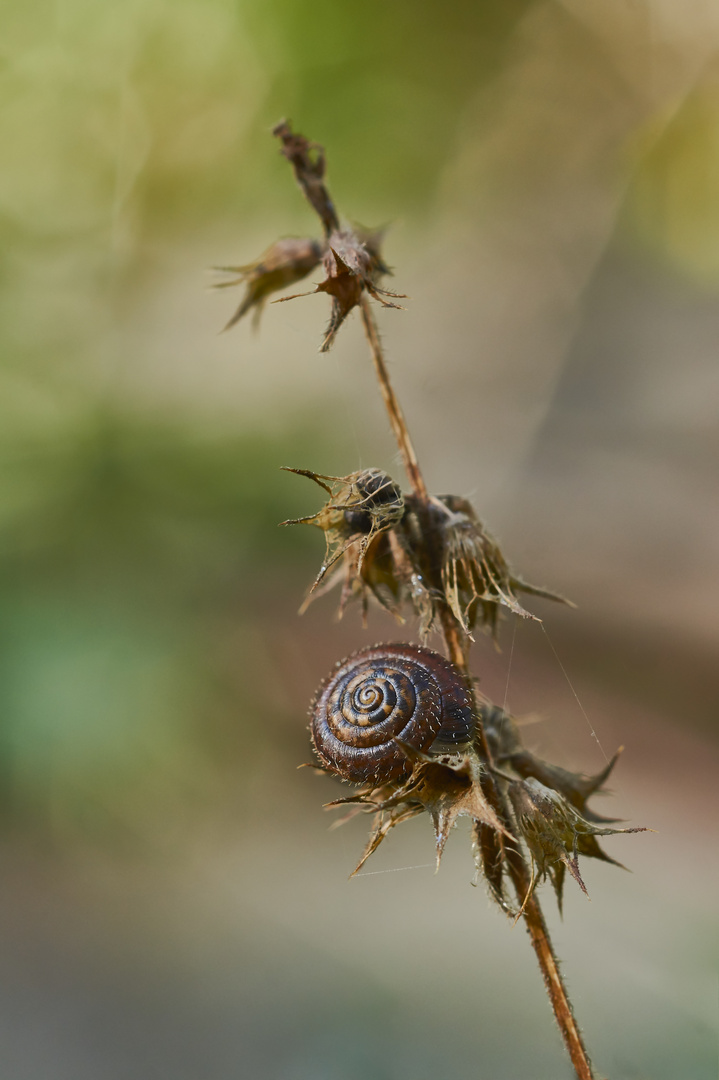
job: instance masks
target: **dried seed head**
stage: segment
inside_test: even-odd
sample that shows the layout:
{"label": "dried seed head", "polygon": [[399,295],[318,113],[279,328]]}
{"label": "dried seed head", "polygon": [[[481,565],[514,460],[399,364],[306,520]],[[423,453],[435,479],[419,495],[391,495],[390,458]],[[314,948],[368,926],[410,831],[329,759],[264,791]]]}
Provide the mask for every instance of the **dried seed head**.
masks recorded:
{"label": "dried seed head", "polygon": [[331,802],[326,806],[354,805],[360,810],[375,814],[373,829],[367,845],[353,874],[358,871],[393,827],[425,811],[431,816],[435,835],[438,867],[450,832],[459,817],[467,816],[501,836],[513,839],[501,823],[482,791],[480,761],[474,749],[464,754],[432,757],[404,743],[399,744],[412,765],[411,776],[403,782],[365,788],[352,797]]}
{"label": "dried seed head", "polygon": [[618,829],[598,826],[589,821],[572,806],[562,794],[532,777],[528,779],[509,783],[508,791],[519,830],[531,854],[535,872],[532,889],[537,881],[549,877],[555,889],[559,906],[561,911],[565,868],[569,871],[586,895],[587,891],[579,871],[578,856],[582,854],[621,866],[601,849],[597,841],[597,836],[646,831],[642,828]]}
{"label": "dried seed head", "polygon": [[382,275],[392,275],[392,269],[385,263],[381,253],[381,247],[387,231],[386,227],[375,229],[369,229],[355,223],[353,227],[354,234],[366,250],[370,258],[370,269],[373,281]]}
{"label": "dried seed head", "polygon": [[334,231],[328,239],[328,249],[323,262],[327,278],[317,287],[316,292],[327,292],[332,298],[332,307],[330,319],[320,351],[324,352],[330,349],[340,327],[351,310],[358,305],[364,291],[381,302],[384,307],[399,308],[384,297],[402,298],[400,294],[392,293],[380,288],[377,282],[379,275],[387,271],[377,248],[373,254],[354,231]]}
{"label": "dried seed head", "polygon": [[232,328],[249,310],[254,309],[253,323],[257,327],[265,301],[271,293],[287,287],[302,279],[316,267],[322,258],[322,245],[312,238],[285,238],[276,242],[256,261],[244,266],[215,268],[221,271],[235,275],[233,279],[219,284],[214,287],[223,288],[246,283],[246,292],[240,305],[224,329]]}
{"label": "dried seed head", "polygon": [[[403,496],[399,488],[387,474],[377,469],[370,469],[345,477],[322,477],[307,470],[293,470],[314,479],[331,495],[329,502],[316,514],[298,521],[319,526],[325,531],[327,548],[325,560],[301,610],[305,610],[311,600],[341,586],[338,614],[340,619],[350,601],[359,599],[365,622],[370,597],[402,623],[401,606],[410,604],[420,619],[420,639],[426,638],[434,617],[435,604],[411,539],[418,531],[408,507],[413,497]],[[329,569],[336,564],[334,572],[326,576]]]}
{"label": "dried seed head", "polygon": [[332,306],[330,318],[320,352],[328,351],[332,344],[341,325],[351,310],[358,305],[364,288],[365,274],[369,269],[369,256],[363,249],[343,242],[342,234],[336,233],[331,236],[329,250],[323,260],[326,277],[316,290],[328,293],[332,298]]}
{"label": "dried seed head", "polygon": [[[282,121],[272,131],[282,142],[282,153],[292,165],[298,183],[303,193],[320,218],[324,232],[324,242],[308,239],[283,239],[272,245],[259,260],[245,266],[216,268],[235,275],[233,280],[221,283],[218,287],[227,287],[247,282],[247,290],[242,302],[225,329],[235,325],[249,310],[254,308],[256,326],[267,295],[303,279],[323,260],[325,279],[310,292],[326,292],[332,297],[331,316],[320,351],[329,350],[340,327],[351,310],[359,304],[365,292],[386,307],[400,307],[387,298],[401,299],[401,295],[379,288],[379,278],[390,272],[381,255],[380,248],[385,230],[369,230],[359,226],[343,229],[324,181],[325,159],[322,147],[293,132],[287,121]],[[282,297],[275,302],[290,300],[309,292]]]}
{"label": "dried seed head", "polygon": [[[456,496],[432,497],[426,505],[413,495],[402,496],[396,484],[378,469],[341,478],[327,478],[336,486],[331,489],[323,484],[332,497],[322,512],[300,520],[324,528],[328,540],[327,558],[310,592],[314,593],[330,566],[343,556],[343,563],[325,583],[321,593],[341,584],[340,617],[351,599],[359,599],[366,614],[369,596],[402,621],[401,609],[408,604],[418,617],[420,638],[424,641],[434,624],[439,601],[445,600],[469,637],[476,623],[487,624],[495,633],[500,605],[523,617],[536,618],[520,606],[512,590],[521,589],[561,600],[559,596],[527,585],[511,573],[497,545],[484,531],[469,502]],[[380,477],[373,482],[385,493],[386,505],[373,496],[376,506],[370,518],[365,515],[365,542],[357,546],[358,532],[353,515],[344,512],[359,498],[366,498],[364,476]],[[440,574],[429,549],[440,552]],[[319,481],[317,474],[295,469]]]}
{"label": "dried seed head", "polygon": [[471,631],[478,622],[487,626],[496,634],[500,606],[507,608],[516,615],[542,621],[520,606],[514,591],[532,592],[567,604],[563,597],[526,584],[511,572],[499,547],[484,529],[469,501],[456,496],[442,496],[434,502],[445,508],[444,517],[439,520],[442,542],[442,563],[441,576],[444,595],[456,618],[468,636],[472,637]]}
{"label": "dried seed head", "polygon": [[[319,145],[308,141],[304,136],[293,133],[288,121],[283,121],[272,131],[282,142],[282,153],[292,165],[299,186],[322,222],[326,240],[323,259],[325,279],[314,291],[328,293],[332,299],[331,316],[320,351],[328,351],[335,339],[337,332],[351,310],[359,304],[363,293],[367,293],[386,307],[399,307],[386,298],[401,298],[401,294],[392,293],[380,288],[378,282],[381,275],[390,273],[379,252],[384,230],[369,230],[359,227],[342,229],[333,203],[324,181],[325,163],[323,148]],[[286,300],[295,299],[294,295],[280,298]]]}
{"label": "dried seed head", "polygon": [[[367,293],[386,307],[400,308],[385,297],[402,298],[404,294],[390,292],[379,287],[378,282],[379,275],[389,272],[377,251],[371,251],[354,231],[335,231],[329,237],[328,248],[323,257],[323,265],[326,275],[325,280],[308,293],[299,293],[280,298],[275,303],[285,302],[315,292],[325,292],[332,297],[332,305],[330,318],[320,352],[329,351],[341,326],[350,312],[360,304],[363,293]],[[374,239],[378,238],[380,234],[374,234]]]}
{"label": "dried seed head", "polygon": [[[323,564],[310,590],[307,601],[330,569],[343,555],[347,555],[347,565],[352,566],[358,580],[362,573],[365,561],[374,541],[400,521],[404,511],[404,499],[401,491],[389,475],[379,469],[371,468],[340,477],[329,476],[302,469],[289,469],[285,470],[309,477],[330,495],[329,501],[316,513],[307,517],[285,521],[281,524],[313,524],[325,532],[326,551]],[[333,578],[328,585],[335,583]]]}
{"label": "dried seed head", "polygon": [[519,727],[512,717],[497,706],[483,705],[480,709],[484,729],[494,762],[504,768],[508,766],[521,778],[533,778],[562,795],[587,821],[597,824],[614,822],[619,819],[602,817],[588,808],[586,804],[591,795],[604,792],[603,786],[616,764],[623,749],[619,748],[604,768],[595,775],[576,773],[545,761],[531,753],[523,744]]}

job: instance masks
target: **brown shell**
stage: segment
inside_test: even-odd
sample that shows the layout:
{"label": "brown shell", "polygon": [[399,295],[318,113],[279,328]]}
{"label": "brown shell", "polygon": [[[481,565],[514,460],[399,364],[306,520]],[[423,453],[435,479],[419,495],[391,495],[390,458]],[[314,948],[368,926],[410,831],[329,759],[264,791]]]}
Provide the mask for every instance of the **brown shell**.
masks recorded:
{"label": "brown shell", "polygon": [[474,728],[474,718],[465,680],[445,657],[429,649],[404,643],[378,645],[358,651],[340,662],[318,690],[310,710],[312,739],[315,750],[323,766],[354,782],[382,782],[399,777],[409,771],[408,759],[395,739],[402,740],[422,752],[449,753],[470,741]]}

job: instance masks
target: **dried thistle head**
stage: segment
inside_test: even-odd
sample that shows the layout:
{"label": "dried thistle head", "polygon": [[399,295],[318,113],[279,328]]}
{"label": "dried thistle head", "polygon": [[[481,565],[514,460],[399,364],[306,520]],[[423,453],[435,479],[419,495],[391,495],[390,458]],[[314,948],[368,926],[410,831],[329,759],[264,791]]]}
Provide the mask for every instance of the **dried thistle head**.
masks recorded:
{"label": "dried thistle head", "polygon": [[597,836],[648,831],[643,828],[619,828],[596,824],[572,806],[560,792],[533,778],[518,781],[504,776],[514,816],[514,836],[499,820],[485,793],[486,776],[476,745],[456,755],[430,756],[401,741],[401,747],[411,765],[410,776],[378,786],[371,782],[351,796],[328,803],[327,808],[351,807],[350,813],[335,824],[341,824],[359,812],[372,813],[374,818],[371,834],[354,873],[358,871],[394,827],[426,811],[430,815],[435,833],[438,867],[449,833],[460,816],[472,819],[472,841],[477,872],[483,874],[491,895],[506,911],[513,913],[504,888],[506,873],[506,845],[525,845],[531,858],[533,870],[530,889],[524,900],[525,905],[537,884],[548,878],[555,891],[561,913],[565,873],[567,869],[586,895],[587,891],[579,869],[579,855],[591,857],[625,868],[600,848]]}
{"label": "dried thistle head", "polygon": [[560,911],[562,907],[564,876],[567,869],[586,895],[587,890],[580,873],[578,859],[579,854],[595,858],[625,868],[602,850],[596,838],[600,836],[647,831],[642,828],[623,829],[599,826],[589,821],[567,801],[561,793],[531,777],[509,783],[508,790],[518,828],[532,858],[533,872],[532,890],[537,882],[549,877],[555,890]]}
{"label": "dried thistle head", "polygon": [[[403,623],[401,608],[408,601],[420,617],[421,637],[426,637],[434,615],[434,607],[413,554],[406,530],[407,498],[387,473],[374,467],[343,477],[328,477],[306,470],[286,470],[313,478],[331,497],[316,514],[282,523],[287,524],[306,523],[316,525],[325,532],[326,551],[323,563],[300,610],[304,611],[312,600],[337,586],[341,587],[338,615],[340,619],[350,601],[360,601],[365,622],[370,597]],[[334,565],[334,573],[327,574]]]}
{"label": "dried thistle head", "polygon": [[324,233],[323,241],[288,239],[276,241],[259,260],[246,266],[217,268],[237,276],[219,287],[231,286],[246,282],[247,290],[242,302],[225,329],[234,325],[250,310],[254,308],[256,325],[266,297],[273,292],[291,285],[305,277],[322,261],[325,277],[313,290],[280,298],[277,303],[315,292],[326,292],[332,299],[331,315],[320,350],[329,351],[346,316],[368,295],[386,307],[400,307],[387,298],[400,299],[403,295],[390,292],[379,286],[380,277],[390,272],[379,251],[385,230],[371,230],[358,226],[341,226],[335,207],[324,181],[326,164],[322,147],[293,132],[288,121],[282,121],[272,131],[282,141],[281,153],[292,165],[298,185],[321,221]]}
{"label": "dried thistle head", "polygon": [[621,866],[601,849],[596,837],[617,833],[647,831],[643,829],[618,829],[610,826],[618,819],[602,817],[587,807],[587,801],[593,795],[601,792],[621,753],[621,747],[602,770],[594,776],[573,772],[539,758],[524,746],[520,727],[514,718],[497,706],[486,703],[479,708],[482,724],[493,761],[499,768],[496,774],[499,783],[505,784],[514,811],[518,834],[524,840],[531,855],[535,872],[532,887],[547,876],[553,884],[561,911],[565,869],[569,870],[582,889],[586,892],[578,867],[578,855],[586,855]]}
{"label": "dried thistle head", "polygon": [[440,496],[435,502],[445,509],[445,514],[438,522],[442,545],[441,577],[444,595],[455,617],[470,638],[475,624],[486,625],[495,636],[500,607],[505,607],[515,615],[540,621],[537,617],[523,608],[517,600],[515,591],[529,592],[568,604],[563,597],[527,584],[511,572],[499,547],[483,527],[470,503],[459,496]]}
{"label": "dried thistle head", "polygon": [[485,732],[494,762],[504,768],[508,766],[522,779],[533,778],[560,793],[586,820],[597,824],[614,822],[618,819],[600,816],[588,808],[587,800],[595,794],[605,792],[604,785],[615,766],[624,747],[620,747],[602,770],[594,775],[573,772],[539,758],[523,745],[519,728],[514,718],[496,706],[487,705],[480,708]]}
{"label": "dried thistle head", "polygon": [[257,327],[267,297],[272,293],[287,287],[307,276],[320,262],[323,252],[322,245],[312,238],[284,238],[271,245],[259,259],[247,265],[232,267],[216,267],[217,270],[235,275],[232,280],[219,283],[214,287],[221,288],[232,287],[245,282],[246,290],[241,303],[224,329],[232,328],[247,312],[253,309],[253,326]]}
{"label": "dried thistle head", "polygon": [[324,352],[330,349],[340,327],[352,309],[360,304],[363,293],[367,293],[385,307],[400,308],[385,297],[403,298],[403,294],[392,293],[379,287],[378,279],[381,274],[387,272],[378,249],[373,253],[354,230],[337,231],[329,235],[328,248],[323,260],[326,278],[314,291],[328,293],[333,298],[330,319],[320,351]]}
{"label": "dried thistle head", "polygon": [[386,297],[403,298],[403,294],[398,294],[381,288],[378,283],[380,276],[389,272],[381,257],[378,246],[382,233],[366,233],[363,239],[357,231],[349,229],[338,230],[330,234],[322,261],[326,278],[311,291],[279,298],[278,303],[319,292],[327,293],[332,299],[330,318],[320,350],[325,353],[330,349],[340,328],[350,312],[362,302],[362,296],[366,293],[386,307],[401,308],[398,304],[393,303]]}
{"label": "dried thistle head", "polygon": [[435,836],[437,869],[440,863],[449,834],[460,817],[468,817],[494,834],[509,840],[514,839],[499,820],[483,791],[481,781],[482,769],[476,752],[473,748],[460,755],[430,756],[401,741],[401,747],[411,764],[411,775],[402,782],[386,784],[380,787],[366,786],[355,795],[326,804],[327,808],[354,806],[356,812],[363,811],[374,815],[373,827],[367,844],[353,873],[357,873],[394,827],[424,812],[430,815]]}
{"label": "dried thistle head", "polygon": [[[486,625],[496,634],[500,606],[528,618],[536,618],[519,605],[513,590],[523,590],[568,603],[556,594],[530,586],[511,573],[498,546],[484,530],[469,502],[457,496],[432,497],[426,504],[413,495],[402,495],[398,485],[382,470],[370,469],[344,477],[323,477],[308,470],[289,470],[310,477],[327,491],[331,499],[318,513],[291,523],[311,523],[325,530],[327,547],[325,559],[304,606],[314,598],[340,585],[339,617],[351,600],[359,600],[365,617],[370,597],[403,622],[402,609],[409,607],[419,619],[420,639],[425,640],[434,625],[439,603],[447,603],[468,637],[475,625]],[[426,535],[431,535],[435,559],[429,554]],[[327,573],[340,559],[341,563],[317,590]],[[362,514],[353,513],[353,507],[362,503]]]}
{"label": "dried thistle head", "polygon": [[567,603],[561,596],[527,584],[511,572],[498,546],[484,530],[469,502],[458,496],[447,495],[429,498],[426,502],[413,495],[405,495],[406,512],[389,534],[387,540],[392,553],[393,591],[399,602],[411,606],[420,620],[420,634],[424,639],[434,625],[439,605],[446,603],[468,637],[472,638],[472,629],[477,625],[486,625],[495,635],[501,607],[527,618],[538,618],[521,608],[514,591],[524,591]]}
{"label": "dried thistle head", "polygon": [[325,533],[326,549],[323,563],[310,591],[310,595],[317,589],[329,569],[344,555],[349,556],[348,564],[353,566],[357,576],[361,575],[367,554],[375,540],[399,521],[404,513],[404,499],[401,491],[389,475],[375,468],[363,470],[341,477],[318,474],[310,470],[288,468],[285,470],[313,479],[331,498],[317,513],[302,518],[286,520],[282,525],[309,524],[319,527]]}

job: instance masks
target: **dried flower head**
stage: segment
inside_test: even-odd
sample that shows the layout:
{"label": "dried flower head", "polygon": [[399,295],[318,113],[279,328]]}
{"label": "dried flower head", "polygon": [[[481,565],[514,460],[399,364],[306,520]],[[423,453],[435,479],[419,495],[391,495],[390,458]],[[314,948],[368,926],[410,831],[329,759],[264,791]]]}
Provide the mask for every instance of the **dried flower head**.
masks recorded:
{"label": "dried flower head", "polygon": [[333,298],[330,319],[320,351],[324,352],[330,349],[340,327],[351,310],[359,304],[364,291],[386,307],[400,308],[385,297],[403,298],[403,294],[399,294],[382,289],[378,286],[378,277],[387,271],[378,251],[374,255],[355,231],[333,231],[328,242],[328,249],[323,260],[326,278],[314,291],[327,293]]}
{"label": "dried flower head", "polygon": [[322,245],[312,238],[284,238],[271,245],[258,260],[245,266],[229,267],[216,267],[219,271],[236,275],[232,280],[219,283],[214,287],[221,288],[232,287],[246,282],[246,291],[241,303],[224,329],[232,328],[247,312],[254,308],[253,325],[257,327],[267,297],[272,293],[287,287],[307,276],[318,264],[322,257]]}
{"label": "dried flower head", "polygon": [[382,258],[380,249],[385,230],[371,230],[358,226],[341,227],[335,207],[324,182],[325,160],[322,147],[293,132],[287,121],[283,121],[272,130],[282,143],[282,153],[292,165],[299,187],[322,222],[324,237],[322,242],[310,239],[287,239],[276,241],[258,261],[246,266],[217,268],[236,275],[233,280],[221,283],[220,288],[247,282],[247,290],[242,302],[225,329],[234,326],[248,310],[255,308],[255,326],[266,297],[273,292],[291,285],[305,277],[322,261],[326,278],[312,290],[280,298],[276,303],[319,292],[328,293],[332,300],[331,314],[320,351],[330,350],[341,324],[366,293],[386,307],[400,307],[387,298],[400,299],[404,295],[387,291],[379,286],[380,277],[391,272]]}
{"label": "dried flower head", "polygon": [[319,352],[329,351],[341,326],[350,312],[360,304],[363,293],[367,293],[386,307],[401,308],[385,297],[404,298],[404,294],[399,294],[380,288],[378,280],[381,275],[389,272],[381,257],[378,247],[372,249],[369,244],[378,244],[382,234],[366,234],[366,240],[353,230],[337,231],[330,234],[327,250],[322,259],[326,277],[314,290],[279,298],[276,303],[284,302],[314,293],[323,292],[331,296],[332,304],[330,319]]}
{"label": "dried flower head", "polygon": [[366,786],[355,795],[326,804],[328,808],[351,805],[362,811],[374,814],[372,833],[353,874],[357,873],[391,830],[397,825],[425,811],[430,815],[435,833],[437,866],[438,868],[450,832],[459,817],[465,816],[483,824],[494,833],[512,839],[486,798],[481,785],[481,765],[474,749],[459,755],[428,756],[405,743],[399,743],[412,766],[411,776],[402,782],[386,784],[380,787]]}
{"label": "dried flower head", "polygon": [[[287,469],[312,479],[330,495],[329,501],[315,514],[281,524],[313,524],[324,530],[326,541],[325,558],[300,610],[304,611],[312,600],[341,584],[338,618],[342,616],[350,600],[360,600],[365,620],[370,595],[382,607],[403,622],[400,609],[403,602],[410,598],[416,610],[421,611],[428,628],[432,618],[433,610],[419,573],[412,560],[402,524],[406,509],[406,497],[388,474],[374,467],[343,477],[327,477],[308,470]],[[339,563],[335,571],[326,577],[329,569]]]}
{"label": "dried flower head", "polygon": [[570,603],[559,595],[528,584],[511,572],[499,547],[485,530],[470,503],[461,497],[450,495],[435,500],[444,508],[445,518],[438,523],[442,536],[442,565],[441,574],[444,593],[455,617],[468,636],[472,637],[471,631],[478,622],[487,626],[496,634],[500,606],[507,608],[515,615],[541,621],[521,606],[514,591],[527,592],[564,603]]}
{"label": "dried flower head", "polygon": [[331,567],[344,555],[357,578],[362,574],[367,554],[375,540],[399,521],[404,513],[404,499],[400,489],[388,475],[379,469],[370,468],[341,477],[318,474],[310,470],[286,468],[286,471],[309,477],[329,494],[329,500],[317,513],[303,518],[286,520],[282,525],[309,524],[319,527],[325,532],[326,550],[322,566],[309,592],[304,607]]}
{"label": "dried flower head", "polygon": [[601,771],[594,775],[573,772],[545,761],[533,754],[523,745],[519,728],[514,718],[497,706],[485,705],[480,709],[485,732],[494,762],[504,768],[508,766],[522,779],[533,778],[560,793],[586,820],[596,824],[613,822],[618,819],[602,817],[591,810],[585,805],[591,796],[605,791],[604,785],[615,766],[623,750],[619,748]]}
{"label": "dried flower head", "polygon": [[531,855],[533,870],[532,886],[525,902],[537,882],[549,877],[555,890],[561,912],[564,879],[566,868],[586,895],[587,891],[579,870],[578,856],[582,854],[623,867],[600,848],[596,836],[647,831],[642,828],[619,829],[599,826],[589,821],[573,807],[561,793],[530,777],[529,779],[510,782],[508,790],[518,827]]}
{"label": "dried flower head", "polygon": [[[536,618],[519,605],[513,590],[523,591],[570,603],[554,593],[528,585],[510,571],[498,545],[485,532],[470,503],[457,496],[433,497],[424,505],[413,495],[402,495],[397,484],[382,470],[371,469],[345,477],[322,477],[308,470],[289,470],[311,477],[331,495],[329,502],[316,514],[287,523],[310,523],[325,530],[327,549],[325,559],[305,603],[341,584],[339,617],[351,600],[359,600],[365,616],[370,596],[402,622],[402,607],[409,606],[418,617],[420,637],[425,640],[435,622],[438,603],[446,602],[469,638],[476,624],[486,625],[496,634],[500,606],[528,618]],[[439,588],[427,585],[433,576],[423,535],[430,529],[440,556]],[[360,519],[351,512],[358,500],[363,503],[362,531],[356,527]],[[330,567],[341,559],[342,563],[318,590]]]}

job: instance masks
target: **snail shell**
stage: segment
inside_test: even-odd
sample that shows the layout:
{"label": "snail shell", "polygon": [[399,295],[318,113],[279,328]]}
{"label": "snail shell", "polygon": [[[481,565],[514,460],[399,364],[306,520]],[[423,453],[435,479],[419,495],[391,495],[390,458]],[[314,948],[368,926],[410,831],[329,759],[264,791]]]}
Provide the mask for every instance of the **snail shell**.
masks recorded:
{"label": "snail shell", "polygon": [[384,782],[404,775],[411,769],[407,757],[395,740],[399,739],[421,751],[436,754],[451,753],[470,741],[474,730],[474,717],[465,680],[446,658],[427,648],[402,643],[379,645],[361,650],[342,660],[319,688],[310,710],[312,739],[316,753],[325,767],[354,782]]}

